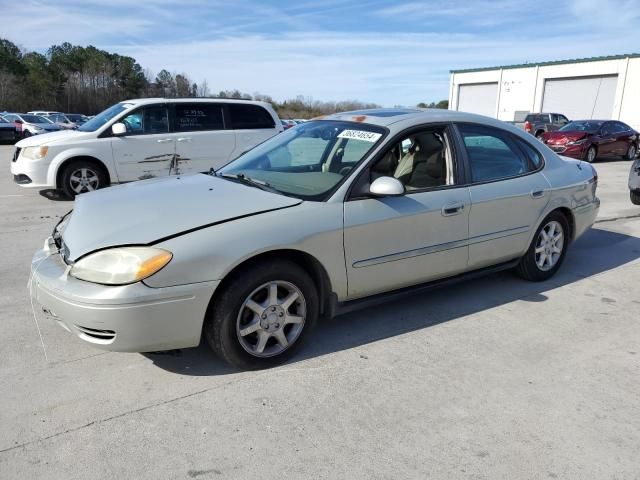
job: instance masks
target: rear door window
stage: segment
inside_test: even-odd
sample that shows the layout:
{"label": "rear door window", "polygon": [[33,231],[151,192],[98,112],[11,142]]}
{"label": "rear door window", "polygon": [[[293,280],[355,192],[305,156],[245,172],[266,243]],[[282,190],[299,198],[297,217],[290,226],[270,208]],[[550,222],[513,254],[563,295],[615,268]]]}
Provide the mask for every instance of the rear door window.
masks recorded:
{"label": "rear door window", "polygon": [[232,129],[270,129],[275,128],[275,122],[272,116],[262,107],[258,105],[246,104],[228,104],[228,110]]}
{"label": "rear door window", "polygon": [[175,106],[175,131],[179,132],[221,130],[224,128],[222,109],[222,104],[212,103],[177,103]]}
{"label": "rear door window", "polygon": [[472,182],[482,182],[498,180],[521,175],[533,170],[533,166],[526,157],[522,148],[518,146],[517,141],[509,134],[494,128],[477,125],[464,124],[458,126],[463,139],[470,165]]}

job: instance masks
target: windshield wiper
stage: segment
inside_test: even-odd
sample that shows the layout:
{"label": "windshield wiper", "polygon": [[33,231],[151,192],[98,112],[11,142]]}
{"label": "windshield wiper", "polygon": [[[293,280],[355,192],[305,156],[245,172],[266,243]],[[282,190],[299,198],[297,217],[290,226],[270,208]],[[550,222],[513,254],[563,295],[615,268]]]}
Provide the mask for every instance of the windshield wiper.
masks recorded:
{"label": "windshield wiper", "polygon": [[214,175],[218,177],[234,179],[239,181],[244,184],[256,187],[269,192],[274,193],[281,193],[276,189],[266,182],[249,177],[242,173],[235,174],[233,173],[215,173]]}

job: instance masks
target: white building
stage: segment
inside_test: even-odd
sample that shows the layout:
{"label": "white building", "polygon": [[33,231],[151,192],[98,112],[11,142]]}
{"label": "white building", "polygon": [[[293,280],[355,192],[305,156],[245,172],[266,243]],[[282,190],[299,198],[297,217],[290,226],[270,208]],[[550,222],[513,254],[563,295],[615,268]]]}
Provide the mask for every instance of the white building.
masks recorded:
{"label": "white building", "polygon": [[451,70],[449,101],[449,109],[478,113],[508,121],[521,120],[524,112],[549,112],[562,113],[570,119],[619,119],[640,131],[640,54],[622,55],[485,68],[458,70]]}

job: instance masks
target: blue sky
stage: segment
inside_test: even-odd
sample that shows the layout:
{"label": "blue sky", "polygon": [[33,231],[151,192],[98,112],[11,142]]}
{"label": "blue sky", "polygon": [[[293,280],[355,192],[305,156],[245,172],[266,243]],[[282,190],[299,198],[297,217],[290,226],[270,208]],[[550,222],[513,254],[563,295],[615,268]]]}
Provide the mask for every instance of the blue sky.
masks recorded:
{"label": "blue sky", "polygon": [[211,91],[236,88],[247,93],[262,92],[280,100],[300,95],[320,100],[358,99],[388,106],[437,101],[448,97],[449,69],[455,69],[627,53],[640,50],[640,0],[481,0],[397,1],[299,0],[295,2],[247,0],[222,1],[212,0],[142,0],[135,3],[129,0],[3,1],[0,34],[28,50],[43,51],[52,44],[68,41],[75,44],[91,45],[134,57],[154,74],[163,68],[176,73],[186,72],[198,84],[205,78]]}

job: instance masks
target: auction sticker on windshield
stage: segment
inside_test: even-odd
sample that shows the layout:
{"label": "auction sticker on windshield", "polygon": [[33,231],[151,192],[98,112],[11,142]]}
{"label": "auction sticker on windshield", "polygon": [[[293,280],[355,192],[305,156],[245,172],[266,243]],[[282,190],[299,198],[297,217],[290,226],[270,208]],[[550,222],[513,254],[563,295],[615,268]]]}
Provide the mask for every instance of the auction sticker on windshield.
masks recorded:
{"label": "auction sticker on windshield", "polygon": [[382,134],[373,132],[358,130],[343,130],[338,136],[338,138],[355,139],[364,141],[374,143],[382,136]]}

